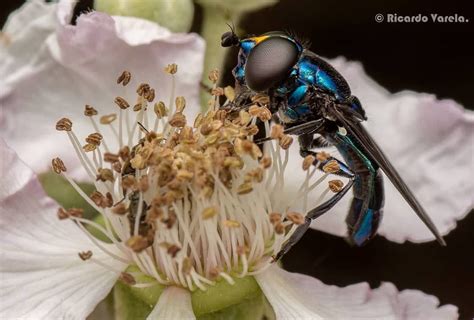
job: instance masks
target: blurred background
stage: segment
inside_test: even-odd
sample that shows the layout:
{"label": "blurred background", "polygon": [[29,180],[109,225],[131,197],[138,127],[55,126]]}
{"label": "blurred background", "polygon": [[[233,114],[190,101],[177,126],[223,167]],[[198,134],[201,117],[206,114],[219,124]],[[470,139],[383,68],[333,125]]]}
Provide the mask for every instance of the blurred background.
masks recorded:
{"label": "blurred background", "polygon": [[[282,0],[276,5],[245,15],[238,28],[245,33],[258,34],[273,30],[290,30],[311,42],[311,50],[324,57],[333,58],[341,55],[351,60],[361,61],[368,75],[390,91],[395,92],[405,89],[436,94],[440,98],[452,98],[468,109],[474,109],[474,45],[474,12],[471,1],[424,1],[392,0],[363,2],[346,0],[330,1],[298,0]],[[395,283],[399,290],[415,288],[438,297],[442,304],[450,303],[459,306],[461,319],[473,319],[474,313],[474,216],[471,211],[446,238],[448,245],[445,249],[434,242],[423,244],[395,244],[378,236],[368,245],[362,248],[352,248],[341,238],[310,230],[290,253],[282,260],[286,269],[314,276],[326,283],[342,286],[367,280],[373,288],[385,280]],[[462,15],[471,21],[464,23],[377,23],[374,16],[378,14],[395,13],[402,15],[411,15],[436,13],[440,15]],[[18,0],[2,1],[0,12],[0,26],[4,23],[9,13],[21,6],[24,1]],[[225,82],[233,84],[230,72],[236,62],[236,52],[229,51],[224,75]],[[202,23],[202,10],[197,4],[192,30],[199,33]],[[75,15],[94,7],[92,0],[80,0]]]}

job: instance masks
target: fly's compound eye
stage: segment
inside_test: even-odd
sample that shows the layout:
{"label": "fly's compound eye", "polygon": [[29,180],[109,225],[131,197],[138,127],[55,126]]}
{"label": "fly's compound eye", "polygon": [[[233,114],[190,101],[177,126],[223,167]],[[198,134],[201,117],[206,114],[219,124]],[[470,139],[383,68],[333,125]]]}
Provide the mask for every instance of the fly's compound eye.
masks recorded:
{"label": "fly's compound eye", "polygon": [[235,33],[233,32],[225,32],[221,37],[221,46],[224,47],[228,47],[235,46],[239,44],[239,39]]}
{"label": "fly's compound eye", "polygon": [[299,51],[295,44],[289,40],[279,37],[273,37],[262,42],[253,48],[248,57],[245,69],[245,78],[247,86],[254,91],[264,91],[274,86],[284,80],[289,74],[291,69],[296,63],[298,59]]}

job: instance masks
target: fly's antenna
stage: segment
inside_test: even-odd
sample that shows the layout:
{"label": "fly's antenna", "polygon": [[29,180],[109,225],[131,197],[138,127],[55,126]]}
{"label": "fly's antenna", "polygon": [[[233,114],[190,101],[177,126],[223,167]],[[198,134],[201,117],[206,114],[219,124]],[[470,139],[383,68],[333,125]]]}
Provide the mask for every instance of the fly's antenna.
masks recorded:
{"label": "fly's antenna", "polygon": [[231,29],[232,34],[236,34],[235,31],[236,29],[233,21],[231,19],[231,24],[233,25],[231,25],[228,23],[225,24],[229,27],[230,31]]}

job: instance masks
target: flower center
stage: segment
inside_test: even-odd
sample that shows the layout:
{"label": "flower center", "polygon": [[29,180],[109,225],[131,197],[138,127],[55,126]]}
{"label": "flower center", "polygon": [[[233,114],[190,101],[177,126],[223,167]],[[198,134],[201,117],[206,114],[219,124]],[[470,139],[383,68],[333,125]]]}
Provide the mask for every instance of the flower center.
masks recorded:
{"label": "flower center", "polygon": [[[56,128],[67,133],[84,168],[95,184],[96,191],[88,197],[66,173],[66,165],[57,157],[52,163],[54,171],[65,176],[73,186],[102,216],[104,225],[83,218],[79,209],[59,210],[59,219],[71,218],[92,240],[101,249],[113,257],[131,265],[136,265],[142,272],[162,285],[175,285],[193,290],[197,288],[204,290],[221,278],[233,285],[235,278],[256,274],[266,269],[297,226],[304,222],[304,216],[292,210],[296,203],[306,203],[308,193],[327,177],[327,173],[310,185],[309,180],[315,175],[316,168],[311,166],[315,159],[308,156],[303,162],[303,169],[308,173],[294,197],[287,194],[284,172],[289,160],[289,148],[293,139],[284,133],[282,127],[277,125],[270,128],[271,113],[266,107],[268,100],[265,96],[253,96],[253,104],[247,111],[231,112],[219,108],[219,96],[226,95],[228,104],[234,98],[233,89],[214,87],[209,111],[196,117],[192,126],[188,125],[184,112],[186,102],[183,97],[174,98],[173,91],[168,107],[161,101],[153,104],[154,122],[151,128],[148,110],[155,98],[155,91],[147,84],[139,84],[135,104],[132,108],[125,98],[117,97],[114,102],[119,108],[119,113],[102,116],[99,123],[109,127],[115,137],[115,142],[106,141],[94,118],[99,113],[87,104],[84,114],[90,119],[95,132],[86,137],[82,146],[72,129],[72,122],[65,118],[58,121]],[[109,250],[108,245],[93,237],[84,226],[97,228],[124,254],[120,257]],[[266,142],[263,150],[252,141],[259,130],[256,124],[258,119],[264,123],[265,129],[274,140]],[[154,283],[136,283],[133,274],[121,272],[122,280],[134,286],[148,286]],[[117,82],[125,86],[131,81],[131,74],[125,70]],[[80,259],[95,262],[92,250],[79,253]],[[172,76],[173,86],[177,66],[170,65],[164,70]],[[217,83],[217,74],[211,73],[210,80]],[[113,143],[117,145],[116,153],[111,152]]]}

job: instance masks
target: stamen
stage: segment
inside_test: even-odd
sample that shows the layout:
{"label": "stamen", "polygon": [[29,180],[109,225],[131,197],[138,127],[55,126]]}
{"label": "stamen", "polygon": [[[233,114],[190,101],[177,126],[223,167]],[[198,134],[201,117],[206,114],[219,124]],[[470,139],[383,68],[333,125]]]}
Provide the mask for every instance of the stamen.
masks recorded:
{"label": "stamen", "polygon": [[124,86],[125,86],[130,82],[131,78],[131,74],[130,72],[125,70],[125,72],[124,70],[120,76],[119,76],[117,80],[117,84],[121,84],[120,83]]}
{"label": "stamen", "polygon": [[[273,115],[268,108],[269,104],[268,95],[258,95],[251,98],[254,104],[247,112],[243,108],[238,115],[219,108],[219,97],[225,95],[228,101],[235,100],[235,92],[232,87],[217,88],[218,70],[212,71],[208,78],[213,82],[211,109],[195,119],[193,128],[189,125],[183,112],[187,102],[183,96],[175,97],[175,75],[178,67],[172,63],[164,70],[171,75],[172,85],[168,110],[163,102],[154,103],[151,113],[146,109],[156,98],[155,89],[145,82],[136,88],[137,99],[132,111],[129,102],[119,95],[113,100],[119,108],[119,124],[112,124],[117,118],[116,113],[100,117],[100,124],[109,125],[118,142],[119,150],[108,150],[104,137],[92,118],[99,112],[87,104],[83,113],[90,118],[95,131],[86,137],[83,147],[72,131],[72,122],[66,117],[57,122],[57,130],[66,131],[84,168],[94,181],[97,190],[88,197],[67,174],[65,164],[58,158],[52,160],[53,170],[66,178],[77,192],[101,214],[105,222],[105,227],[83,218],[79,211],[60,209],[57,216],[61,219],[72,219],[100,249],[110,256],[123,262],[135,264],[141,272],[155,279],[151,282],[137,284],[134,275],[119,272],[123,281],[137,288],[151,287],[157,284],[181,286],[193,290],[205,290],[221,278],[234,285],[234,278],[255,274],[270,266],[272,255],[279,251],[283,243],[306,218],[301,214],[291,211],[291,207],[303,197],[305,205],[308,193],[334,170],[330,161],[322,178],[310,184],[317,167],[310,169],[318,158],[311,156],[304,159],[302,169],[308,172],[296,196],[288,200],[285,193],[285,172],[289,159],[289,148],[293,141],[292,137],[285,134],[282,126],[268,124]],[[101,232],[127,256],[128,260],[116,255],[88,232],[85,225],[92,226]],[[257,119],[264,121],[265,131],[276,141],[264,143],[264,153],[252,140],[258,132]],[[125,87],[131,80],[131,74],[125,70],[116,80]],[[344,185],[332,180],[325,194]],[[155,115],[153,131],[148,125],[148,115]],[[79,254],[86,260],[94,262],[87,251]]]}
{"label": "stamen", "polygon": [[93,254],[91,250],[87,251],[79,252],[78,254],[81,260],[85,261],[90,259],[90,257],[91,259]]}

